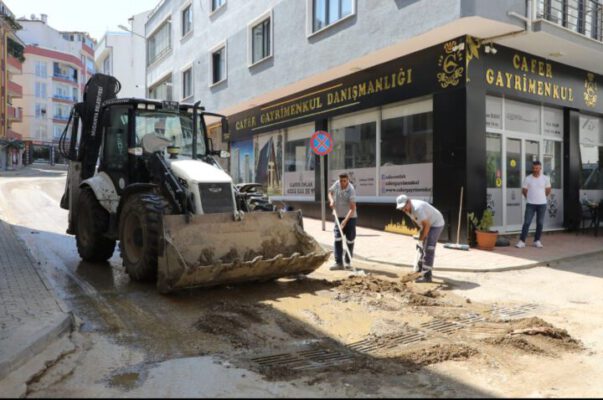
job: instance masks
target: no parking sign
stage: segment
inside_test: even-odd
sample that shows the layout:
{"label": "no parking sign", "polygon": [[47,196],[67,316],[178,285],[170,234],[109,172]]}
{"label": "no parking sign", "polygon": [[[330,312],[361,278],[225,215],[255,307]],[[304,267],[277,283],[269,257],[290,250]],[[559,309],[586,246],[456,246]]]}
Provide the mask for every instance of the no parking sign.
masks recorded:
{"label": "no parking sign", "polygon": [[312,136],[310,141],[310,145],[314,153],[320,156],[328,155],[333,149],[334,142],[331,136],[328,132],[319,130],[315,132]]}

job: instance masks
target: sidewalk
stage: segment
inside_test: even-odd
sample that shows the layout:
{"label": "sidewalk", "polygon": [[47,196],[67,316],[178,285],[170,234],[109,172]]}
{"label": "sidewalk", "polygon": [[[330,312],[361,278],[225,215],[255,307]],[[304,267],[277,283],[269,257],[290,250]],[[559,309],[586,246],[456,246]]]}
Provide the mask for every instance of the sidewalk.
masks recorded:
{"label": "sidewalk", "polygon": [[28,254],[23,244],[17,237],[9,224],[0,219],[0,380],[4,379],[8,374],[27,362],[32,357],[44,350],[51,342],[61,334],[71,329],[73,322],[72,314],[62,302],[56,298],[49,285],[38,268]]}
{"label": "sidewalk", "polygon": [[[540,249],[531,246],[532,242],[532,235],[528,237],[527,247],[523,249],[514,248],[514,240],[509,247],[496,247],[494,251],[485,251],[472,248],[468,251],[448,249],[443,247],[444,243],[438,243],[436,250],[435,269],[441,271],[476,272],[487,272],[524,269],[551,262],[583,255],[601,252],[603,255],[603,236],[595,237],[591,233],[581,234],[563,232],[543,233],[542,240],[545,247]],[[411,267],[414,261],[416,240],[411,237],[367,228],[358,227],[354,250],[354,257],[360,260],[394,265]],[[304,217],[304,229],[318,241],[322,246],[329,249],[333,249],[333,232],[334,224],[327,219],[325,232],[322,228],[321,220]]]}

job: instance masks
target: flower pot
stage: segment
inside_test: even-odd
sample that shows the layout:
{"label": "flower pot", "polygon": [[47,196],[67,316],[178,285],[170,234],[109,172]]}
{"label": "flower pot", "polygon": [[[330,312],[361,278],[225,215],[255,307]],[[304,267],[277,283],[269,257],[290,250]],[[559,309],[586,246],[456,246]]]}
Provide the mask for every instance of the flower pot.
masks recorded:
{"label": "flower pot", "polygon": [[478,249],[487,250],[493,250],[495,246],[497,238],[497,232],[488,232],[475,230],[476,235],[477,245]]}

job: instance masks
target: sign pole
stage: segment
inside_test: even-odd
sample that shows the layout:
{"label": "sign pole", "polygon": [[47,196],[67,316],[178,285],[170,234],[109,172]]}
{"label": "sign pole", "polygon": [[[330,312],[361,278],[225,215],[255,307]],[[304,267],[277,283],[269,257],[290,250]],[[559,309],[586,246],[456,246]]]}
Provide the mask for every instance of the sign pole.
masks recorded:
{"label": "sign pole", "polygon": [[322,227],[322,231],[326,231],[325,225],[326,213],[325,209],[326,209],[325,201],[326,203],[325,197],[325,193],[324,170],[325,170],[324,163],[324,155],[320,155],[320,177],[321,199],[321,211]]}

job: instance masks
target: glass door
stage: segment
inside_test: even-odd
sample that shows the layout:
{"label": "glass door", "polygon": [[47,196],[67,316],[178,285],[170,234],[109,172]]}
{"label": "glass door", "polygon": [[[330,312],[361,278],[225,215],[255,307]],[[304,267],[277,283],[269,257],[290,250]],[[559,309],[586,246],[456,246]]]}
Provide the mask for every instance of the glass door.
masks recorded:
{"label": "glass door", "polygon": [[522,199],[521,188],[523,181],[524,161],[523,152],[522,139],[518,138],[514,138],[506,137],[506,144],[505,159],[506,173],[504,185],[505,189],[505,230],[520,230],[522,223]]}
{"label": "glass door", "polygon": [[486,154],[487,160],[486,169],[487,191],[487,208],[493,211],[494,224],[493,229],[499,231],[503,229],[503,175],[502,168],[503,164],[502,141],[502,137],[500,134],[486,133]]}

